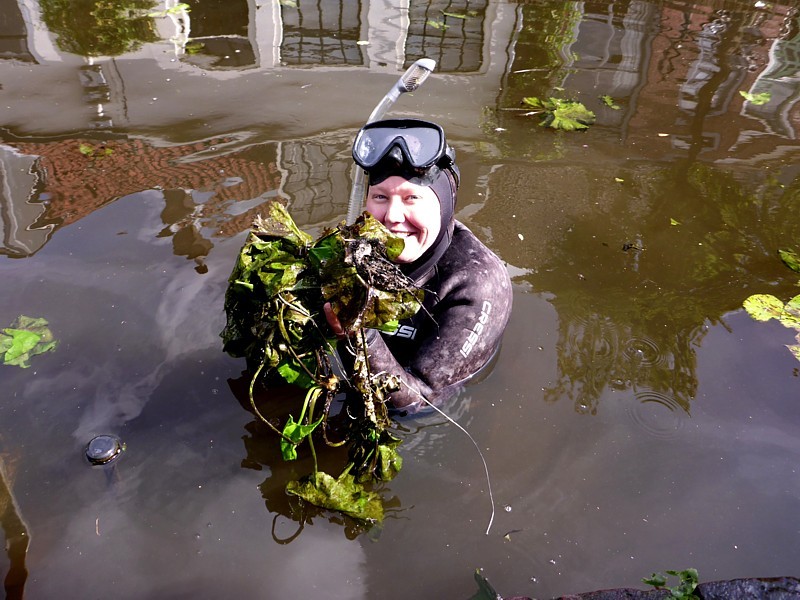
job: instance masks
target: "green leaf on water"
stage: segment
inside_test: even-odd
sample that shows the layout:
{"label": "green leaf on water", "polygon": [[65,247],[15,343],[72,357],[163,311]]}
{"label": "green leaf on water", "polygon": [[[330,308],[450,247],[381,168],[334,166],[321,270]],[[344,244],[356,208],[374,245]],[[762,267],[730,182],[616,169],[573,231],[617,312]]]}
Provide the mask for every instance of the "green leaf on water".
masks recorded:
{"label": "green leaf on water", "polygon": [[670,225],[675,226],[682,224],[674,218],[670,218]]}
{"label": "green leaf on water", "polygon": [[670,592],[670,597],[676,600],[699,600],[694,591],[698,584],[698,571],[692,568],[680,571],[672,570],[666,570],[666,575],[678,577],[680,583],[676,586],[666,588],[667,576],[661,573],[654,573],[648,578],[642,578],[643,582],[658,589],[665,589]]}
{"label": "green leaf on water", "polygon": [[800,295],[798,295],[789,300],[783,308],[783,311],[779,317],[780,323],[789,328],[800,330]]}
{"label": "green leaf on water", "polygon": [[614,110],[620,110],[620,107],[616,104],[611,96],[607,95],[603,95],[600,99],[605,106],[610,108]]}
{"label": "green leaf on water", "polygon": [[595,114],[589,110],[580,102],[555,98],[550,98],[544,101],[534,97],[524,97],[523,103],[535,109],[534,114],[540,114],[542,119],[541,126],[568,131],[584,130],[594,123],[596,118]]}
{"label": "green leaf on water", "polygon": [[791,269],[796,272],[800,272],[800,257],[795,251],[786,249],[779,249],[778,252],[779,256],[784,264]]}
{"label": "green leaf on water", "polygon": [[740,95],[747,101],[754,105],[762,105],[768,103],[771,99],[771,92],[764,92],[756,94],[752,94],[744,91],[739,91]]}
{"label": "green leaf on water", "polygon": [[279,5],[287,7],[296,8],[298,8],[298,4],[296,0],[278,0]]}
{"label": "green leaf on water", "polygon": [[470,17],[472,15],[450,12],[442,10],[441,12],[445,17],[449,17],[461,19],[466,19]]}
{"label": "green leaf on water", "polygon": [[37,345],[41,338],[38,334],[29,331],[7,328],[2,331],[10,341],[3,345],[7,346],[5,352],[5,362],[8,363],[29,352]]}
{"label": "green leaf on water", "polygon": [[442,21],[434,20],[429,20],[431,19],[427,20],[426,24],[434,28],[435,29],[439,29],[443,30],[448,28],[451,26],[446,24]]}
{"label": "green leaf on water", "polygon": [[0,335],[0,352],[3,356],[4,364],[25,368],[29,367],[28,361],[34,356],[54,349],[57,343],[48,327],[48,322],[42,318],[34,318],[21,315],[12,323],[11,327],[3,329]]}
{"label": "green leaf on water", "polygon": [[94,154],[94,147],[88,144],[82,143],[79,146],[79,150],[81,154],[85,156],[90,157]]}
{"label": "green leaf on water", "polygon": [[774,296],[769,294],[757,294],[749,297],[743,302],[743,306],[751,317],[758,321],[768,321],[774,318],[779,319],[784,311],[784,304],[781,300]]}
{"label": "green leaf on water", "polygon": [[296,448],[307,436],[311,434],[314,430],[322,421],[324,417],[320,417],[316,422],[306,425],[294,422],[292,415],[289,415],[287,422],[284,427],[282,434],[292,440],[290,442],[283,438],[281,440],[281,451],[283,459],[288,461],[297,459],[297,453]]}
{"label": "green leaf on water", "polygon": [[650,577],[644,578],[643,577],[642,582],[648,585],[658,588],[664,587],[667,581],[666,576],[660,573],[653,573]]}
{"label": "green leaf on water", "polygon": [[348,466],[342,474],[336,479],[326,473],[318,471],[299,481],[292,481],[288,483],[286,489],[287,493],[297,496],[316,506],[341,512],[361,521],[370,522],[381,522],[383,518],[383,506],[379,494],[366,490],[364,486],[356,481],[353,475],[348,472],[352,466]]}

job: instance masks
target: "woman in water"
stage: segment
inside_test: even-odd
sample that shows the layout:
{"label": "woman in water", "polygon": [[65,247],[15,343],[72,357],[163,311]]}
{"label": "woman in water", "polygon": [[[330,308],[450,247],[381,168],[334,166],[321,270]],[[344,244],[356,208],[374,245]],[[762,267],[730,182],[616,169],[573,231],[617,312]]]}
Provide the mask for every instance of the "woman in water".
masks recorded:
{"label": "woman in water", "polygon": [[[367,337],[370,371],[398,376],[401,388],[389,396],[394,408],[415,412],[426,406],[426,401],[436,404],[442,402],[485,366],[497,351],[511,311],[512,295],[510,280],[506,268],[497,256],[477,239],[471,231],[454,217],[459,176],[452,149],[447,145],[443,131],[438,125],[420,120],[405,119],[373,122],[361,129],[354,143],[353,158],[370,178],[365,209],[391,232],[405,240],[404,250],[396,260],[403,272],[425,291],[423,308],[391,333],[369,330]],[[326,303],[325,312],[331,328],[341,338],[345,334],[330,305]]]}

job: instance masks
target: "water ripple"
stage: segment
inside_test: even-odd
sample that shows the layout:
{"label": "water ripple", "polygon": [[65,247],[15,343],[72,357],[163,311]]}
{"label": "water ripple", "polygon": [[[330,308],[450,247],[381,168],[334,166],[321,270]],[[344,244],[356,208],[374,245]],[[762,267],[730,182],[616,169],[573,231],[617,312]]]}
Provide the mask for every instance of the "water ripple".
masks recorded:
{"label": "water ripple", "polygon": [[676,399],[665,394],[651,390],[645,390],[636,393],[635,398],[638,402],[630,402],[627,409],[628,415],[636,425],[651,435],[663,439],[673,438],[683,426],[685,420],[688,416]]}
{"label": "water ripple", "polygon": [[627,341],[624,346],[623,353],[629,360],[643,367],[652,367],[664,362],[665,356],[655,342],[648,338],[640,338],[634,337]]}

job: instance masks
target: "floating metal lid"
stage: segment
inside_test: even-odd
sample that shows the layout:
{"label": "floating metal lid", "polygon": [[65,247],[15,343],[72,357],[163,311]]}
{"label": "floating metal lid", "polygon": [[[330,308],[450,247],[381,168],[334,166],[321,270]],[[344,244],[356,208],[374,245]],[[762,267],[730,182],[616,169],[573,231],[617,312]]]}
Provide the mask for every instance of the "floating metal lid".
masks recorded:
{"label": "floating metal lid", "polygon": [[111,435],[98,435],[89,442],[86,448],[86,456],[90,463],[94,465],[99,465],[106,464],[115,459],[123,451],[123,446],[118,437]]}

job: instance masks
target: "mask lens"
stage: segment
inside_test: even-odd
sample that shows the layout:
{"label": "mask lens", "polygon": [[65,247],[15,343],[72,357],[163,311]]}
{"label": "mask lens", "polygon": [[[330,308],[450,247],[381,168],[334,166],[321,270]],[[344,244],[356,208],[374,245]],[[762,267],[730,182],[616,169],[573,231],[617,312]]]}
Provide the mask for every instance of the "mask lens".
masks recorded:
{"label": "mask lens", "polygon": [[364,168],[370,168],[376,165],[387,153],[395,145],[399,146],[406,160],[412,166],[416,168],[426,168],[432,166],[442,156],[444,149],[444,141],[442,133],[437,128],[416,126],[404,127],[396,127],[378,126],[373,128],[365,127],[360,131],[353,147],[353,156],[357,163]]}

